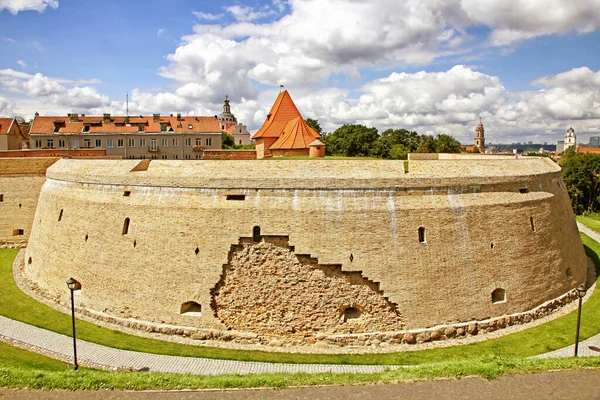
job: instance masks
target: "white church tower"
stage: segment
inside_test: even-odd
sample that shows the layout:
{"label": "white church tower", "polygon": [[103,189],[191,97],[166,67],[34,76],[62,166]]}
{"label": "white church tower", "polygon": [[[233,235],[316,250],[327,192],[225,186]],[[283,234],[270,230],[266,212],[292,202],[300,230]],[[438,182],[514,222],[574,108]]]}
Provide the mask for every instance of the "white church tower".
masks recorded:
{"label": "white church tower", "polygon": [[567,131],[565,135],[564,147],[564,151],[573,146],[575,151],[577,149],[576,144],[576,135],[574,130],[571,126]]}

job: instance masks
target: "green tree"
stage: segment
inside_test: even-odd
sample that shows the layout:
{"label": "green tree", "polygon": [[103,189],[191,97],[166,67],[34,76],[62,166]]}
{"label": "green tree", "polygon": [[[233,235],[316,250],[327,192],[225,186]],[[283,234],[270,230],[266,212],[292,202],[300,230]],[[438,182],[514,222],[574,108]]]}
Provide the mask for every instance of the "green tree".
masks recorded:
{"label": "green tree", "polygon": [[461,148],[460,142],[455,139],[451,136],[446,134],[439,134],[434,140],[434,147],[436,153],[459,153]]}
{"label": "green tree", "polygon": [[416,152],[421,153],[432,153],[436,152],[435,145],[435,140],[433,136],[429,135],[422,135],[421,138],[420,142],[416,151]]}
{"label": "green tree", "polygon": [[376,157],[387,158],[395,158],[390,155],[391,149],[396,145],[401,145],[409,152],[414,152],[418,147],[420,138],[417,132],[404,129],[389,129],[383,132],[372,148],[372,155]]}
{"label": "green tree", "polygon": [[393,145],[389,152],[389,158],[394,159],[401,159],[406,160],[408,155],[410,151],[402,144],[397,144]]}
{"label": "green tree", "polygon": [[569,148],[562,154],[561,165],[563,169],[563,179],[566,185],[574,210],[576,214],[582,214],[586,212],[596,212],[600,211],[600,156],[595,154],[584,154],[576,153],[573,148]]}
{"label": "green tree", "polygon": [[221,136],[222,140],[222,149],[231,149],[235,148],[235,142],[233,136],[226,133],[227,132],[222,132]]}
{"label": "green tree", "polygon": [[308,125],[320,135],[323,136],[323,131],[319,123],[318,119],[315,120],[315,119],[308,118],[304,120]]}
{"label": "green tree", "polygon": [[359,156],[368,156],[372,154],[371,150],[374,144],[379,137],[376,128],[369,128],[363,125],[355,124],[345,124],[337,129],[332,133],[327,135],[326,144],[326,154],[352,157]]}

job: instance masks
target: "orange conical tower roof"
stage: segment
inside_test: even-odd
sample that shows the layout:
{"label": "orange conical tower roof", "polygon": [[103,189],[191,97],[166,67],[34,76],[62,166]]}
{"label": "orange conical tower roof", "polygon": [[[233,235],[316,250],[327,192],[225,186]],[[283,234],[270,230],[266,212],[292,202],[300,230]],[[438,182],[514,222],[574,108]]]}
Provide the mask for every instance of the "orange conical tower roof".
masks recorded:
{"label": "orange conical tower roof", "polygon": [[274,149],[297,149],[308,148],[310,144],[321,136],[308,125],[300,115],[287,123],[279,139],[269,148]]}
{"label": "orange conical tower roof", "polygon": [[296,107],[287,90],[280,92],[265,121],[259,130],[254,134],[253,139],[264,137],[279,137],[289,121],[293,119],[301,116],[301,115]]}

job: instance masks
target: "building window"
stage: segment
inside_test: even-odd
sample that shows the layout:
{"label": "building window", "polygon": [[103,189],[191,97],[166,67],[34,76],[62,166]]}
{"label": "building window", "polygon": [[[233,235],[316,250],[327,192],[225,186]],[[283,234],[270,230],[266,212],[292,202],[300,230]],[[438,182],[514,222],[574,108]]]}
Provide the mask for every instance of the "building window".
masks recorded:
{"label": "building window", "polygon": [[254,226],[253,229],[253,241],[256,242],[260,242],[261,240],[261,231],[259,226]]}
{"label": "building window", "polygon": [[196,138],[195,141],[196,146],[201,146],[202,144],[202,138]]}
{"label": "building window", "polygon": [[157,151],[157,139],[151,139],[151,143],[150,150],[153,151]]}
{"label": "building window", "polygon": [[206,146],[211,146],[212,144],[212,138],[206,138]]}
{"label": "building window", "polygon": [[135,147],[135,139],[131,138],[129,138],[128,141],[128,146],[131,147]]}
{"label": "building window", "polygon": [[157,155],[153,154],[151,157],[151,159],[157,159]]}
{"label": "building window", "polygon": [[78,149],[79,147],[79,141],[78,139],[74,139],[72,142],[72,148],[74,149]]}
{"label": "building window", "polygon": [[139,124],[138,127],[138,132],[144,132],[145,130],[145,126],[143,124]]}
{"label": "building window", "polygon": [[35,142],[35,148],[41,148],[42,146],[42,141],[40,139],[36,139]]}
{"label": "building window", "polygon": [[3,202],[4,200],[4,195],[2,194],[0,194],[0,202]]}
{"label": "building window", "polygon": [[83,147],[86,148],[90,148],[91,146],[91,140],[89,139],[84,139],[83,142]]}
{"label": "building window", "polygon": [[192,301],[187,301],[189,302],[186,302],[181,305],[180,314],[184,315],[195,316],[200,316],[201,314],[201,305],[196,302]]}
{"label": "building window", "polygon": [[360,317],[362,313],[358,308],[354,307],[346,307],[343,311],[343,321],[346,322],[349,320],[361,318]]}
{"label": "building window", "polygon": [[426,243],[426,235],[425,228],[423,227],[419,227],[418,232],[418,236],[420,244],[421,243]]}
{"label": "building window", "polygon": [[164,159],[168,159],[168,155],[164,154],[160,156],[162,157],[160,158]]}
{"label": "building window", "polygon": [[504,302],[506,301],[506,295],[505,290],[501,288],[498,288],[493,291],[491,295],[492,299],[492,304]]}
{"label": "building window", "polygon": [[193,129],[193,125],[192,124],[188,124],[188,129]]}
{"label": "building window", "polygon": [[241,194],[232,194],[230,195],[226,195],[226,200],[243,201],[245,200],[245,195]]}
{"label": "building window", "polygon": [[130,223],[130,218],[126,218],[124,221],[122,232],[122,235],[127,235]]}
{"label": "building window", "polygon": [[189,154],[185,154],[185,159],[191,159],[191,156]]}
{"label": "building window", "polygon": [[58,143],[59,148],[63,148],[67,147],[65,145],[65,141],[64,139],[60,139],[59,138]]}
{"label": "building window", "polygon": [[185,138],[185,146],[186,146],[190,147],[191,145],[191,138]]}
{"label": "building window", "polygon": [[95,147],[98,148],[102,147],[102,139],[95,139]]}
{"label": "building window", "polygon": [[173,147],[178,147],[179,145],[179,140],[178,138],[174,138],[173,137],[172,142]]}
{"label": "building window", "polygon": [[120,138],[122,139],[117,139],[117,145],[119,148],[123,148],[124,146],[124,139]]}
{"label": "building window", "polygon": [[197,159],[201,159],[201,155],[200,154],[196,154],[195,157]]}
{"label": "building window", "polygon": [[106,142],[106,147],[108,148],[112,148],[113,146],[113,139],[107,139]]}
{"label": "building window", "polygon": [[14,229],[12,235],[15,236],[19,236],[24,235],[24,230],[22,229]]}
{"label": "building window", "polygon": [[141,138],[140,140],[139,138],[139,143],[140,147],[145,147],[146,145],[146,140],[145,138]]}
{"label": "building window", "polygon": [[161,146],[163,147],[167,147],[168,145],[168,138],[162,138],[161,141]]}
{"label": "building window", "polygon": [[173,159],[178,160],[176,159],[180,159],[179,158],[177,154],[174,154],[173,157]]}
{"label": "building window", "polygon": [[52,139],[48,139],[47,142],[47,147],[50,148],[54,148],[54,143]]}

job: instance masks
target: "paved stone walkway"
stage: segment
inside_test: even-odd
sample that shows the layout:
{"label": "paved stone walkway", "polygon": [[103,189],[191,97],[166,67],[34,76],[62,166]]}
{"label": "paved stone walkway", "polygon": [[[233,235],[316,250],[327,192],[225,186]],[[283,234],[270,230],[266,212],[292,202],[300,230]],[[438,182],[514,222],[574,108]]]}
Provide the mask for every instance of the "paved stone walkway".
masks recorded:
{"label": "paved stone walkway", "polygon": [[[385,366],[373,365],[369,366],[310,364],[292,364],[249,362],[160,355],[115,349],[81,340],[77,340],[78,356],[81,365],[86,365],[113,369],[140,370],[175,373],[186,373],[208,375],[232,374],[271,373],[281,372],[286,373],[322,373],[326,372],[347,373],[367,373],[402,368],[398,366]],[[0,316],[0,339],[31,350],[63,360],[72,360],[72,338]],[[600,352],[592,350],[590,345],[600,349],[600,334],[579,343],[579,356],[600,356]],[[543,358],[552,357],[556,358],[571,357],[574,351],[574,344],[562,349],[541,355],[536,357]],[[578,229],[600,243],[600,235],[578,223]]]}
{"label": "paved stone walkway", "polygon": [[[157,372],[202,374],[203,375],[268,373],[296,373],[300,372],[309,373],[322,373],[326,372],[345,373],[369,373],[400,368],[396,366],[304,364],[295,364],[248,362],[162,355],[115,349],[77,339],[78,360],[81,365],[102,366],[117,369],[147,370]],[[21,347],[37,349],[51,356],[65,360],[72,360],[73,348],[72,338],[0,316],[0,335]]]}

